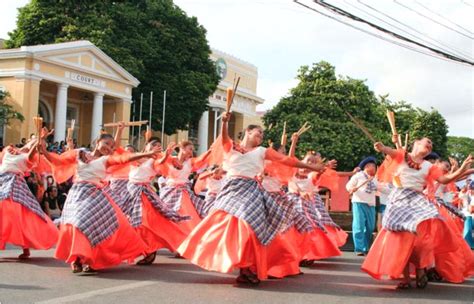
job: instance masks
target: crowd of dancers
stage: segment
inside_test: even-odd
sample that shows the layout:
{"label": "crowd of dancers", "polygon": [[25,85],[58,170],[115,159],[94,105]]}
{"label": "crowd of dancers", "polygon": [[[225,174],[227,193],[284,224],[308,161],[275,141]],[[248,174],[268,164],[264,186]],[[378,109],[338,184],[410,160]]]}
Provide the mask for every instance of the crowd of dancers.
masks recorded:
{"label": "crowd of dancers", "polygon": [[[454,192],[453,183],[473,173],[471,155],[460,165],[439,160],[430,162],[424,159],[432,154],[432,144],[429,138],[415,139],[412,149],[392,148],[379,143],[374,144],[375,151],[385,154],[385,161],[377,168],[376,158],[366,158],[354,172],[335,172],[336,160],[327,161],[318,153],[310,151],[300,160],[294,155],[300,134],[293,134],[288,154],[283,147],[262,148],[263,129],[255,125],[247,126],[242,140],[235,142],[229,137],[227,127],[231,114],[223,113],[220,135],[206,153],[195,158],[192,142],[172,143],[163,150],[159,138],[150,137],[141,153],[130,146],[123,147],[111,134],[101,134],[92,151],[72,148],[60,155],[46,151],[44,140],[48,130],[21,148],[6,147],[0,155],[0,249],[4,249],[7,243],[23,248],[22,259],[30,257],[30,249],[48,249],[55,246],[54,257],[69,264],[73,273],[95,272],[127,262],[148,265],[155,261],[157,249],[167,249],[206,270],[228,273],[238,269],[237,283],[254,285],[268,278],[281,278],[301,274],[300,266],[309,266],[316,260],[339,256],[348,236],[331,218],[319,194],[320,187],[332,184],[341,174],[352,175],[346,189],[352,194],[354,218],[353,234],[357,255],[367,255],[361,269],[375,278],[402,279],[397,288],[410,288],[412,274],[416,279],[416,286],[423,289],[432,278],[459,284],[474,273],[474,254],[465,238],[469,236],[472,247],[472,189],[450,197],[461,201],[462,212],[443,197],[448,192]],[[58,184],[74,178],[57,227],[46,215],[22,178],[27,171],[50,172]],[[371,246],[371,240],[375,225],[375,194],[379,191],[384,207],[381,229]],[[157,175],[166,179],[158,195],[150,184]],[[194,186],[188,179],[192,173],[199,175]],[[204,199],[195,193],[207,189]],[[120,125],[115,138],[119,138],[124,126]]]}

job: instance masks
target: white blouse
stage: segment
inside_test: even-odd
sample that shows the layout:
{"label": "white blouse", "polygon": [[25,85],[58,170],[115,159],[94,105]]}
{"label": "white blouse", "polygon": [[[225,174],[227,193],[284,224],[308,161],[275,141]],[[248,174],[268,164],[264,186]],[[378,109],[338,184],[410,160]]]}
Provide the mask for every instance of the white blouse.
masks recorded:
{"label": "white blouse", "polygon": [[[409,167],[405,160],[400,166],[397,171],[395,175],[399,177],[401,184],[402,188],[408,188],[422,192],[426,184],[426,179],[433,164],[427,161],[422,162],[420,170],[417,170]],[[395,186],[397,186],[395,182]]]}
{"label": "white blouse", "polygon": [[185,161],[184,162],[182,168],[183,169],[178,169],[171,165],[169,167],[169,172],[167,178],[166,185],[170,186],[177,185],[185,184],[185,183],[189,182],[189,176],[192,172],[192,164],[190,159],[189,159]]}
{"label": "white blouse", "polygon": [[154,168],[154,160],[155,159],[151,158],[145,161],[137,166],[131,166],[130,172],[129,175],[129,181],[132,183],[149,183],[157,174],[157,173]]}
{"label": "white blouse", "polygon": [[26,153],[21,153],[17,155],[13,154],[12,154],[7,150],[4,154],[2,162],[0,166],[0,173],[9,172],[23,174],[29,170],[28,161],[28,154]]}
{"label": "white blouse", "polygon": [[106,179],[107,175],[106,168],[106,163],[108,156],[102,156],[87,163],[83,162],[82,160],[78,159],[77,170],[75,177],[75,181],[78,182],[84,181],[85,182],[91,182],[97,184],[99,184]]}
{"label": "white blouse", "polygon": [[312,176],[308,175],[307,177],[302,179],[295,176],[291,178],[288,184],[288,189],[290,193],[312,193],[317,191],[317,187],[313,184]]}
{"label": "white blouse", "polygon": [[250,178],[255,178],[258,174],[263,173],[266,148],[262,147],[258,147],[253,150],[243,154],[232,149],[229,152],[224,154],[223,168],[227,173],[228,176],[242,176]]}

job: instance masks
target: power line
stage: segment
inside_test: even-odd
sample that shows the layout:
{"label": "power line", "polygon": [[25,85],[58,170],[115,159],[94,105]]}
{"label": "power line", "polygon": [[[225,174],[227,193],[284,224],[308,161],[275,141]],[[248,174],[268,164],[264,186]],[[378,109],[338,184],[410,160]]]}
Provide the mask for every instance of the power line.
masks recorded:
{"label": "power line", "polygon": [[470,39],[473,39],[473,37],[467,35],[459,31],[437,21],[432,18],[425,15],[419,12],[412,8],[401,3],[396,0],[394,0],[395,3],[427,19],[432,21],[433,22],[453,31]]}
{"label": "power line", "polygon": [[[406,45],[394,40],[387,39],[387,38],[358,27],[351,24],[342,20],[340,20],[332,16],[319,11],[314,8],[302,3],[297,0],[292,0],[296,3],[321,15],[340,23],[367,34],[385,41],[399,46],[421,54],[425,55],[442,60],[447,61],[453,62],[453,61],[443,56],[422,51],[413,47]],[[459,61],[454,61],[454,63],[463,64],[467,64]]]}
{"label": "power line", "polygon": [[386,29],[380,26],[368,21],[363,19],[348,12],[326,2],[322,0],[312,0],[317,4],[328,10],[351,19],[368,25],[376,29],[392,36],[399,39],[429,50],[440,55],[452,60],[465,63],[474,66],[474,62],[453,55],[432,47],[423,44]]}
{"label": "power line", "polygon": [[[405,27],[409,28],[418,33],[424,36],[430,40],[436,42],[434,43],[426,40],[421,37],[417,36],[402,28],[396,25],[374,15],[361,8],[354,5],[348,1],[344,0],[347,5],[356,9],[373,18],[391,26],[396,29],[400,30],[400,31],[409,35],[426,43],[434,45],[447,52],[451,52],[453,54],[463,56],[465,60],[466,58],[470,60],[470,56],[455,48],[433,38],[429,36],[425,33],[420,32],[413,28],[395,19],[394,19],[387,15],[382,13],[385,16]],[[358,2],[363,5],[368,6],[360,1]]]}
{"label": "power line", "polygon": [[418,1],[415,0],[415,4],[416,3],[420,6],[424,8],[430,12],[447,21],[453,24],[459,28],[466,31],[467,32],[471,34],[474,34],[474,33],[460,25],[454,22],[438,13],[432,10]]}
{"label": "power line", "polygon": [[461,3],[465,3],[463,4],[467,5],[471,7],[474,7],[474,6],[470,4],[466,1],[462,0]]}

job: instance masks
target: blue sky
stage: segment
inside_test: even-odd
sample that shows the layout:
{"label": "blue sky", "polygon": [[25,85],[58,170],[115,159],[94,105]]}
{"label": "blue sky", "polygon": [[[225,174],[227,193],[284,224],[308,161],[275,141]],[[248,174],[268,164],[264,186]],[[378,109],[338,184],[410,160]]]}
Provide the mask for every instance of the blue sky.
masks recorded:
{"label": "blue sky", "polygon": [[[437,59],[410,51],[362,33],[300,7],[291,0],[174,0],[189,15],[195,16],[208,31],[207,38],[213,47],[255,64],[259,71],[258,95],[267,100],[259,109],[269,109],[297,83],[294,78],[299,67],[323,60],[335,65],[337,73],[360,79],[367,79],[367,84],[378,95],[389,93],[392,100],[404,100],[424,109],[436,108],[446,117],[449,127],[449,135],[474,137],[474,71],[471,67]],[[473,41],[409,11],[393,1],[362,0],[367,3],[439,41],[474,57]],[[469,17],[474,15],[474,0],[469,0],[417,1],[474,33],[474,24]],[[29,1],[23,0],[1,0],[0,5],[0,37],[7,38],[7,33],[15,27],[16,9]],[[357,0],[327,0],[331,3],[368,18],[350,5],[364,8]],[[443,23],[454,26],[430,13],[412,1],[398,0]],[[301,0],[310,5],[310,0]]]}

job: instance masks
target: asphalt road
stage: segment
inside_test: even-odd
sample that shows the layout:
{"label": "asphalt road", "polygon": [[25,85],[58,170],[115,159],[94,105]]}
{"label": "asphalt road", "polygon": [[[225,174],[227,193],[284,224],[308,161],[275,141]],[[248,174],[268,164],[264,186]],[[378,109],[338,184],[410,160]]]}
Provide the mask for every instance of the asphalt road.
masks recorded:
{"label": "asphalt road", "polygon": [[67,265],[52,258],[53,251],[32,251],[32,258],[25,262],[15,259],[20,253],[18,248],[10,248],[0,252],[0,304],[23,303],[55,304],[60,303],[186,303],[261,303],[397,303],[474,303],[474,279],[470,279],[463,284],[432,283],[424,290],[395,290],[396,281],[375,281],[359,269],[363,259],[347,252],[341,257],[319,262],[310,268],[303,268],[303,275],[277,280],[264,281],[257,287],[243,287],[235,284],[235,274],[222,274],[204,271],[184,260],[175,258],[165,251],[160,252],[154,264],[149,266],[122,265],[95,275],[72,274]]}

